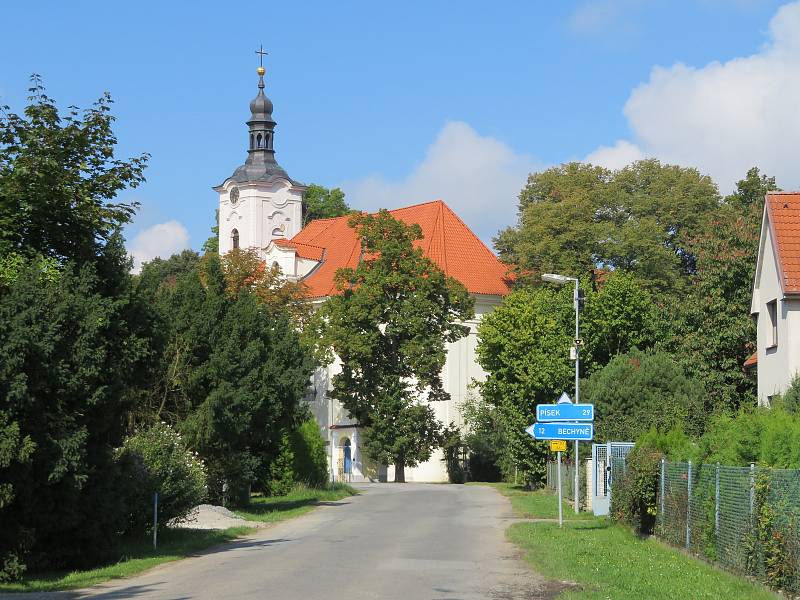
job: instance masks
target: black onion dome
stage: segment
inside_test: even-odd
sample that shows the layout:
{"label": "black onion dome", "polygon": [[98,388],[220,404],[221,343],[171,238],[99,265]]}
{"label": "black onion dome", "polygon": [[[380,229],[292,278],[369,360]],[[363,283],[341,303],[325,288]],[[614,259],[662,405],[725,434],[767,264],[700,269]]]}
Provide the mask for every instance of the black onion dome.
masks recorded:
{"label": "black onion dome", "polygon": [[251,121],[269,121],[275,123],[272,119],[273,104],[269,98],[264,93],[263,89],[260,89],[257,95],[250,103]]}

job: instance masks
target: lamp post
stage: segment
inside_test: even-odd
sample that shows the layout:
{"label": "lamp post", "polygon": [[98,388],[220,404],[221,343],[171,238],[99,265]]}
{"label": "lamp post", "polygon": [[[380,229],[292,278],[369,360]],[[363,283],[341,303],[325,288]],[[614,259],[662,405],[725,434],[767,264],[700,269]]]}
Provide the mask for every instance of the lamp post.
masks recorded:
{"label": "lamp post", "polygon": [[[578,341],[580,337],[579,317],[580,307],[580,303],[579,282],[578,278],[571,277],[559,274],[546,273],[541,276],[544,281],[561,285],[574,281],[574,289],[573,300],[575,311],[575,387],[574,401],[577,405],[580,401],[579,367],[580,363],[580,347]],[[579,513],[579,449],[578,440],[574,441],[574,464],[575,468],[574,483],[574,507],[575,513]]]}

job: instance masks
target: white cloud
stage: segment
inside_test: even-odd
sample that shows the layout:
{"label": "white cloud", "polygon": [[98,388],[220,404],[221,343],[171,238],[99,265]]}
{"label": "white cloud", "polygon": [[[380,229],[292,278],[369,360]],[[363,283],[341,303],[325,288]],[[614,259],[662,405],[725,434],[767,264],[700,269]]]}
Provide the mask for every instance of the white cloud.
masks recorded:
{"label": "white cloud", "polygon": [[496,139],[479,135],[471,126],[463,122],[450,122],[445,125],[427,151],[423,161],[406,177],[398,181],[390,181],[378,174],[342,185],[352,206],[365,210],[390,209],[440,198],[451,207],[479,237],[488,242],[500,229],[514,223],[517,206],[517,197],[526,182],[528,173],[541,166],[533,157],[516,153],[506,144]]}
{"label": "white cloud", "polygon": [[601,146],[588,155],[583,161],[615,170],[620,169],[633,162],[645,158],[645,156],[639,147],[625,140],[619,140],[612,146]]}
{"label": "white cloud", "polygon": [[[800,179],[796,156],[800,145],[800,1],[782,6],[770,22],[768,43],[756,53],[724,62],[713,62],[699,68],[678,64],[668,68],[653,67],[649,80],[633,90],[624,108],[634,138],[632,142],[617,142],[618,156],[624,147],[635,157],[637,146],[641,155],[654,156],[667,162],[697,167],[715,178],[724,192],[730,190],[752,165],[759,166],[762,171],[775,176],[782,187],[799,187]],[[591,155],[609,156],[615,153],[601,147]]]}
{"label": "white cloud", "polygon": [[134,272],[138,274],[143,263],[158,257],[166,258],[173,254],[189,247],[189,235],[187,229],[180,223],[175,220],[157,224],[138,233],[129,245],[128,250],[134,261]]}

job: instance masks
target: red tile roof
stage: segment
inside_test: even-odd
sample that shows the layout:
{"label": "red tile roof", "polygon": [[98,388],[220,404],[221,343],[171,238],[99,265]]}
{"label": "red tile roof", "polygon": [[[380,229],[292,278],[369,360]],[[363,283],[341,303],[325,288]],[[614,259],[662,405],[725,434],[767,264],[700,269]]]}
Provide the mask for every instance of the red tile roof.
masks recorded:
{"label": "red tile roof", "polygon": [[768,217],[773,235],[783,290],[785,294],[800,293],[800,193],[776,192],[769,192],[766,197],[766,202]]}
{"label": "red tile roof", "polygon": [[[503,296],[509,293],[509,267],[500,261],[444,202],[439,200],[389,211],[394,217],[408,223],[420,224],[424,238],[415,242],[445,273],[461,282],[471,293]],[[336,269],[357,266],[361,253],[360,242],[355,231],[348,224],[348,216],[313,221],[288,242],[298,247],[324,248],[321,264],[304,279],[311,297],[323,297],[338,294],[334,281]]]}
{"label": "red tile roof", "polygon": [[757,352],[755,352],[743,362],[743,369],[746,370],[757,366]]}
{"label": "red tile roof", "polygon": [[322,247],[303,243],[292,240],[282,239],[277,239],[273,242],[279,246],[294,249],[299,257],[318,261],[322,260],[325,249]]}

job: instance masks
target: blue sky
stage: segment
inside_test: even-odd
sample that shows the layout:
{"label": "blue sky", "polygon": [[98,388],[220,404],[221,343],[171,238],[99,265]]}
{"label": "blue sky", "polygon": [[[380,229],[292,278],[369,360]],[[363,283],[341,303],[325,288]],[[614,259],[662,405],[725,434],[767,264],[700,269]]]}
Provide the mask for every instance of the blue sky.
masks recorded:
{"label": "blue sky", "polygon": [[5,7],[0,50],[0,103],[23,110],[30,72],[42,74],[49,94],[62,105],[86,106],[108,89],[114,98],[120,156],[151,152],[146,184],[124,196],[142,202],[140,214],[126,232],[131,249],[145,257],[187,245],[198,249],[211,227],[217,198],[211,187],[222,182],[245,158],[247,106],[257,87],[255,47],[267,48],[267,92],[275,104],[277,158],[294,179],[344,188],[355,207],[374,209],[443,198],[486,240],[514,220],[517,194],[528,172],[565,161],[587,159],[615,168],[644,155],[698,167],[714,176],[724,192],[754,163],[777,175],[784,188],[800,186],[794,162],[800,123],[800,4],[763,0],[588,0],[575,2],[187,2],[13,2]]}

